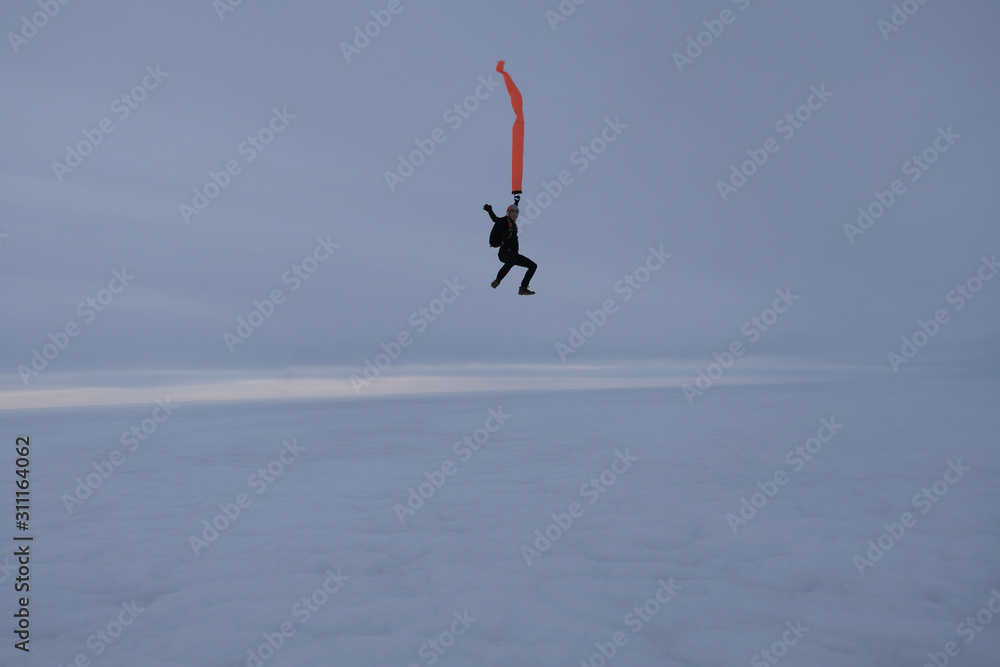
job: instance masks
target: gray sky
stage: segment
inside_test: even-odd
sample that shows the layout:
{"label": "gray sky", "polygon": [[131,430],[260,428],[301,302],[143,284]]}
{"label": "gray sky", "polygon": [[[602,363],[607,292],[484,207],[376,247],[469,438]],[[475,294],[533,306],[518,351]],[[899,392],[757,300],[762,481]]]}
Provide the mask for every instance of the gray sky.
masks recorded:
{"label": "gray sky", "polygon": [[[894,375],[888,357],[940,310],[937,331],[897,375],[937,369],[984,376],[998,372],[1000,281],[976,282],[1000,247],[994,210],[998,168],[996,3],[977,0],[925,4],[892,31],[893,2],[586,2],[558,23],[559,2],[474,3],[450,1],[243,3],[220,16],[219,1],[69,3],[47,18],[38,3],[18,0],[1,8],[4,151],[0,152],[0,293],[4,315],[0,400],[10,406],[145,399],[172,391],[188,398],[354,393],[491,386],[687,383],[735,343],[745,351],[719,382],[836,371]],[[520,267],[495,291],[488,286],[501,265],[487,243],[491,223],[480,206],[510,204],[510,102],[494,64],[502,58],[525,99],[524,195],[534,200],[563,175],[567,184],[536,217],[522,204],[520,250],[539,264],[531,299],[516,296]],[[349,381],[400,335],[411,341],[368,385]],[[245,341],[225,340],[276,289],[284,299]],[[444,140],[402,181],[387,185],[385,173],[434,137]],[[577,350],[570,335],[609,300],[611,312]],[[226,184],[197,216],[181,212],[213,178]],[[846,231],[861,207],[878,212],[877,190],[890,207],[865,230]],[[343,52],[367,23],[388,18],[362,50]],[[777,289],[794,298],[765,331],[750,318],[772,318]],[[755,155],[744,184],[723,194],[718,186]],[[671,258],[647,275],[646,260],[660,247]],[[76,167],[66,148],[81,144],[84,155]],[[972,299],[951,291],[971,280]],[[622,279],[649,279],[634,291]],[[305,259],[309,279],[294,277]],[[912,162],[926,150],[932,165]]]}

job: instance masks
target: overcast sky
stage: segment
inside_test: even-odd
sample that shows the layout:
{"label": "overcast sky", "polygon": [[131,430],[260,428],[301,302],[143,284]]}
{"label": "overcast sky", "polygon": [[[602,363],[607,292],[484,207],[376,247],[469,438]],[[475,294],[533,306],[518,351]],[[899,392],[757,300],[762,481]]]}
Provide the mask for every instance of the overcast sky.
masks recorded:
{"label": "overcast sky", "polygon": [[[568,387],[597,382],[684,384],[734,345],[744,352],[719,382],[834,371],[893,377],[935,368],[981,376],[1000,371],[1000,280],[992,281],[1000,240],[997,226],[999,5],[985,0],[927,3],[848,0],[831,4],[721,0],[710,2],[477,2],[408,0],[361,2],[107,1],[64,4],[17,0],[0,8],[3,150],[0,154],[0,296],[3,306],[0,398],[8,407],[126,400],[170,392],[201,398],[515,386],[525,378]],[[538,264],[533,297],[518,296],[519,267],[494,291],[489,285],[501,265],[488,245],[487,201],[500,211],[510,202],[511,105],[494,66],[500,58],[523,93],[525,119],[524,194],[545,209],[522,205],[520,251]],[[361,385],[366,361],[385,364],[400,338],[408,344]],[[859,206],[881,216],[858,225]],[[261,325],[240,329],[239,317]]]}

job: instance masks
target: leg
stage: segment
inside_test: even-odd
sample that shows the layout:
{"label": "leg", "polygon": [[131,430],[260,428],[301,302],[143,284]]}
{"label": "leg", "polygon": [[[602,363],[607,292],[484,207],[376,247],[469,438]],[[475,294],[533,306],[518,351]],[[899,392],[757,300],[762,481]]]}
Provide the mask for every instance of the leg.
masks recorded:
{"label": "leg", "polygon": [[504,262],[503,266],[502,266],[497,275],[495,282],[498,283],[502,281],[503,279],[515,265],[515,258],[508,258],[508,261]]}
{"label": "leg", "polygon": [[528,268],[521,283],[521,287],[527,288],[537,268],[537,264],[522,255],[518,254],[515,260],[515,264],[518,266],[522,266]]}

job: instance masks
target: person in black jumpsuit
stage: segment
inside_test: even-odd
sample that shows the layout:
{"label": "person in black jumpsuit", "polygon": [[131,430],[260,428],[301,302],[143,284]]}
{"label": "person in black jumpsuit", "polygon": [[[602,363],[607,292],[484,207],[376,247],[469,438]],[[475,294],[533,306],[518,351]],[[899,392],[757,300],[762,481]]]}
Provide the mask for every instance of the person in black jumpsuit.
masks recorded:
{"label": "person in black jumpsuit", "polygon": [[487,204],[483,207],[488,213],[495,224],[506,228],[506,232],[502,235],[503,241],[499,248],[498,257],[503,264],[491,286],[495,289],[514,266],[520,266],[528,268],[520,285],[519,294],[530,295],[535,294],[528,287],[537,267],[536,263],[519,253],[516,220],[520,211],[516,205],[508,206],[505,217],[497,217],[494,213],[491,205]]}

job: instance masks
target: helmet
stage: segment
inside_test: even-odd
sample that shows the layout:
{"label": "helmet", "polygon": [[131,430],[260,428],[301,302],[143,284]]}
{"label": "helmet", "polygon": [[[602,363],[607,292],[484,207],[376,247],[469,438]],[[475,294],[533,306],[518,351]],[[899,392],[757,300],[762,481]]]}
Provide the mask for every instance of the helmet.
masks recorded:
{"label": "helmet", "polygon": [[513,204],[507,207],[507,213],[518,213],[519,211],[518,206]]}

